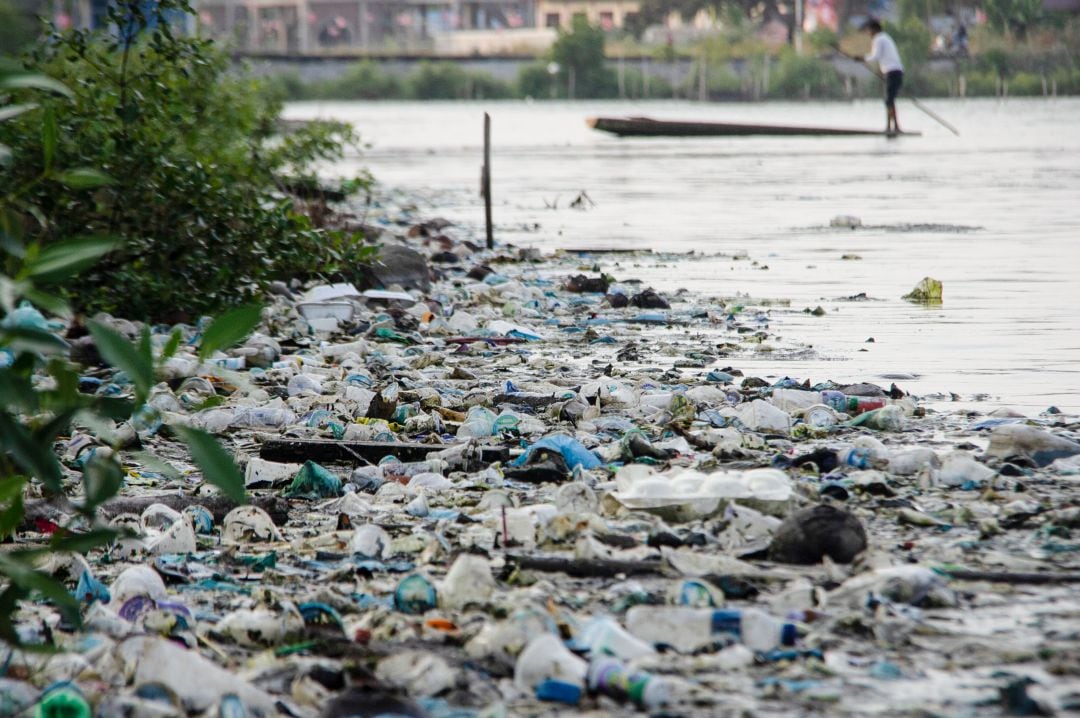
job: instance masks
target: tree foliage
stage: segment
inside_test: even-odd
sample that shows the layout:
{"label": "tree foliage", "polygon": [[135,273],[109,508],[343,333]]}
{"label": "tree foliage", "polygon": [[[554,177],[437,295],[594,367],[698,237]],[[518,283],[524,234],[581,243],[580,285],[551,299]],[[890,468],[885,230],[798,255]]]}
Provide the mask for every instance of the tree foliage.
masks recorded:
{"label": "tree foliage", "polygon": [[[280,175],[313,175],[314,162],[337,157],[354,137],[347,125],[321,124],[281,139],[276,134],[280,101],[254,82],[228,73],[228,58],[208,41],[175,33],[169,21],[191,11],[186,0],[162,0],[153,4],[124,0],[109,5],[109,31],[57,31],[28,58],[29,69],[56,78],[72,89],[70,95],[39,100],[51,122],[48,134],[32,119],[20,118],[0,131],[0,139],[25,159],[0,173],[0,189],[31,185],[27,196],[42,214],[29,232],[43,247],[75,234],[102,234],[122,239],[119,248],[66,291],[81,311],[111,310],[135,318],[180,319],[250,300],[273,279],[310,276],[335,263],[326,248],[346,241],[315,230],[276,187]],[[90,174],[39,178],[47,158],[64,165],[95,168]],[[96,182],[93,171],[113,178],[109,183]]]}
{"label": "tree foliage", "polygon": [[[59,527],[43,545],[0,553],[0,639],[15,645],[25,640],[13,619],[21,602],[34,598],[49,600],[72,626],[80,622],[80,603],[62,582],[37,567],[50,553],[67,552],[84,553],[107,544],[119,536],[111,529],[93,528],[98,507],[114,496],[123,484],[124,471],[115,451],[94,452],[88,460],[66,468],[59,460],[53,445],[77,425],[107,426],[143,413],[157,366],[177,350],[180,342],[170,342],[154,357],[148,328],[134,345],[105,324],[90,323],[99,353],[128,379],[130,390],[118,399],[79,391],[81,368],[69,359],[69,345],[48,322],[34,305],[66,317],[71,313],[57,290],[99,259],[121,249],[123,243],[112,237],[60,237],[44,245],[26,228],[48,221],[43,208],[35,203],[34,186],[55,184],[73,193],[92,193],[115,182],[108,174],[88,166],[67,167],[58,160],[58,149],[66,139],[45,93],[71,98],[74,94],[59,82],[38,75],[0,73],[0,96],[17,89],[42,102],[0,103],[0,119],[36,120],[41,132],[40,156],[33,160],[0,145],[0,153],[9,165],[33,165],[38,173],[31,181],[0,194],[0,402],[0,540],[17,532],[25,517],[24,495],[31,491],[49,497],[70,497],[71,524]],[[183,436],[206,479],[240,502],[244,500],[244,482],[232,460],[211,436],[200,431],[188,429]],[[218,348],[227,346],[248,334],[260,318],[258,311],[224,317],[211,326]]]}
{"label": "tree foliage", "polygon": [[1042,0],[986,0],[984,7],[989,24],[1000,32],[1010,32],[1020,39],[1025,38],[1029,30],[1037,24],[1043,17],[1043,5]]}
{"label": "tree foliage", "polygon": [[599,28],[591,26],[584,17],[575,17],[570,31],[561,30],[550,51],[550,57],[558,66],[557,74],[561,82],[556,86],[570,94],[571,77],[573,81],[573,97],[610,97],[617,93],[616,81],[613,71],[606,66],[604,50],[605,40],[603,31]]}

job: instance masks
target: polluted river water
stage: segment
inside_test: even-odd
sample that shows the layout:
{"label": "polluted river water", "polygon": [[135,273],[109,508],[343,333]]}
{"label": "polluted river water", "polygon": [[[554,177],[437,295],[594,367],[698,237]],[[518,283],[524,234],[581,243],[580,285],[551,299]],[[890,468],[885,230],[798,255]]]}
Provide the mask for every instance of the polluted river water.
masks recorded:
{"label": "polluted river water", "polygon": [[[999,100],[935,100],[927,104],[961,131],[957,138],[907,102],[901,105],[902,127],[923,132],[921,137],[795,137],[619,138],[587,128],[586,116],[616,116],[874,128],[884,119],[880,102],[826,103],[701,104],[678,101],[612,102],[295,103],[285,109],[288,119],[331,118],[353,122],[368,146],[328,170],[345,176],[367,166],[382,184],[418,198],[424,211],[439,214],[482,236],[482,204],[477,192],[482,154],[482,115],[492,114],[494,216],[498,240],[541,249],[632,249],[659,253],[631,258],[597,254],[602,269],[620,278],[636,277],[666,293],[684,289],[707,296],[790,300],[790,306],[775,306],[773,331],[809,347],[806,351],[739,360],[741,368],[769,377],[894,381],[929,405],[1011,406],[1032,415],[1052,405],[1070,413],[1080,410],[1080,336],[1076,331],[1080,310],[1080,99],[1011,99]],[[939,306],[919,306],[899,299],[926,275],[943,281],[945,301]],[[861,228],[831,226],[837,217],[857,217]],[[583,209],[570,205],[584,191]],[[821,306],[824,317],[803,312]],[[676,260],[665,253],[695,253]]]}

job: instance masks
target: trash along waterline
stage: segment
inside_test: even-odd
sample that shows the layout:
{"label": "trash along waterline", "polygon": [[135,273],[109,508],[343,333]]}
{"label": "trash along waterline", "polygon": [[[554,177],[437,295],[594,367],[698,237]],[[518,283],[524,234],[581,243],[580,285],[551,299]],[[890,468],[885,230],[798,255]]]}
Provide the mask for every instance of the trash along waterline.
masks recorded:
{"label": "trash along waterline", "polygon": [[[1080,99],[1011,99],[935,101],[935,108],[963,131],[959,139],[927,120],[909,126],[926,132],[917,143],[816,138],[735,138],[631,141],[602,137],[583,125],[585,115],[608,114],[783,123],[795,118],[810,125],[878,124],[880,101],[722,104],[676,102],[622,103],[613,102],[295,103],[285,109],[290,118],[322,116],[356,123],[372,147],[327,169],[346,177],[367,166],[385,183],[421,195],[449,220],[478,226],[483,213],[476,189],[483,111],[493,117],[493,174],[496,230],[500,239],[547,252],[557,248],[642,249],[696,254],[675,273],[663,261],[642,259],[638,276],[659,290],[789,299],[796,311],[821,305],[832,319],[826,331],[812,316],[789,318],[784,329],[820,352],[809,372],[847,381],[889,380],[879,374],[907,374],[916,393],[949,395],[1037,412],[1052,404],[1080,412],[1080,384],[1074,359],[1080,293],[1071,267],[1080,262],[1074,227],[1079,226],[1080,138],[1073,125]],[[895,300],[927,273],[945,282],[946,302],[938,308],[904,307]],[[786,370],[765,358],[749,367],[757,374],[783,376]],[[831,226],[831,219],[847,215],[861,220],[860,227]],[[592,203],[570,206],[584,189]]]}
{"label": "trash along waterline", "polygon": [[[53,566],[87,607],[83,633],[65,631],[49,603],[24,604],[17,622],[26,641],[61,643],[58,657],[12,651],[0,702],[93,703],[100,715],[137,711],[169,714],[499,716],[576,710],[778,714],[823,709],[849,716],[986,708],[1033,715],[1076,709],[1076,601],[1067,582],[1080,575],[1074,484],[1080,469],[1077,418],[1063,413],[947,412],[931,409],[896,384],[837,384],[790,361],[793,377],[767,382],[740,367],[763,354],[812,355],[806,346],[784,338],[784,315],[774,306],[652,291],[626,266],[611,279],[593,271],[594,259],[505,248],[478,254],[459,230],[388,203],[367,218],[386,246],[375,292],[347,284],[280,288],[258,332],[240,347],[202,363],[184,352],[170,360],[150,402],[155,412],[119,429],[127,474],[121,513],[105,508],[112,521],[135,531],[104,554],[54,557]],[[198,425],[220,436],[237,454],[256,505],[220,506],[170,437],[170,425]],[[100,444],[100,427],[84,427],[61,447],[71,483]],[[132,390],[122,375],[100,374],[98,390],[119,395]],[[32,516],[56,520],[55,508],[31,502]],[[30,522],[19,539],[41,541],[41,522]],[[150,467],[137,445],[178,471]],[[125,334],[138,326],[111,320]]]}

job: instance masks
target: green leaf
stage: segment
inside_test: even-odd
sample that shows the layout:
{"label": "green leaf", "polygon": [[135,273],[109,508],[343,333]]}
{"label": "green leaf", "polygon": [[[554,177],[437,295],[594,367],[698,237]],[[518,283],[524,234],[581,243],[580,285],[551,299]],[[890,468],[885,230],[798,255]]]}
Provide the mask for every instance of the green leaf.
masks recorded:
{"label": "green leaf", "polygon": [[90,189],[96,188],[111,183],[112,179],[109,175],[99,170],[91,168],[77,168],[61,172],[55,177],[59,182],[71,189],[77,190]]}
{"label": "green leaf", "polygon": [[35,441],[32,434],[9,414],[0,412],[0,447],[5,448],[11,458],[26,474],[41,481],[51,492],[58,493],[62,490],[62,473],[60,465],[53,451],[51,442],[43,443]]}
{"label": "green leaf", "polygon": [[61,298],[56,296],[36,289],[31,288],[23,291],[22,296],[38,307],[56,316],[67,318],[71,316],[71,309],[67,302]]}
{"label": "green leaf", "polygon": [[141,360],[152,367],[154,362],[150,330],[148,326],[144,325],[140,334],[137,349],[140,356]]}
{"label": "green leaf", "polygon": [[69,344],[62,338],[45,330],[27,327],[7,327],[0,330],[0,347],[6,347],[14,353],[33,353],[45,355],[67,352],[70,348]]}
{"label": "green leaf", "polygon": [[[18,603],[28,596],[30,592],[15,584],[10,584],[0,595],[0,638],[12,645],[20,645],[20,639],[12,619],[18,609]],[[0,575],[4,575],[2,567],[0,569]]]}
{"label": "green leaf", "polygon": [[7,506],[0,513],[0,540],[12,534],[22,521],[24,508],[23,499],[23,492],[25,485],[25,478],[21,476],[13,476],[5,479],[0,485],[0,505]]}
{"label": "green leaf", "polygon": [[120,242],[114,238],[104,237],[89,237],[56,243],[43,248],[27,268],[30,276],[34,277],[37,281],[47,283],[62,280],[91,266],[98,261],[101,257],[119,246]]}
{"label": "green leaf", "polygon": [[58,143],[59,135],[59,131],[54,108],[50,106],[45,109],[42,125],[42,143],[44,168],[46,172],[51,171]]}
{"label": "green leaf", "polygon": [[18,375],[10,369],[0,369],[0,407],[13,413],[31,412],[36,411],[38,398],[29,379]]}
{"label": "green leaf", "polygon": [[[99,419],[109,419],[116,422],[120,422],[128,420],[131,416],[134,410],[134,403],[127,399],[119,397],[96,397],[93,406],[94,412],[94,416]],[[85,423],[88,417],[85,414],[79,418]]]}
{"label": "green leaf", "polygon": [[84,513],[91,513],[96,507],[115,496],[123,484],[124,473],[118,462],[113,457],[101,458],[97,454],[85,465],[83,473],[83,481],[85,493],[85,504],[83,508]]}
{"label": "green leaf", "polygon": [[0,574],[6,575],[12,583],[27,591],[39,594],[53,602],[66,619],[77,626],[81,624],[81,619],[78,602],[62,583],[43,573],[34,569],[28,561],[22,558],[21,553],[13,552],[8,554],[0,554]]}
{"label": "green leaf", "polygon": [[50,548],[54,551],[63,551],[77,553],[85,553],[95,548],[107,545],[116,539],[118,532],[112,529],[99,529],[81,533],[66,533],[58,532],[51,541]]}
{"label": "green leaf", "polygon": [[70,427],[71,422],[80,409],[76,406],[65,410],[59,413],[46,423],[37,428],[33,432],[34,440],[43,444],[52,444],[60,434],[66,434]]}
{"label": "green leaf", "polygon": [[24,103],[20,104],[10,105],[0,108],[0,122],[8,120],[25,113],[39,106],[35,103]]}
{"label": "green leaf", "polygon": [[9,89],[16,89],[27,88],[44,90],[67,97],[73,97],[73,93],[62,83],[47,76],[27,73],[23,74],[9,75],[0,79],[0,88]]}
{"label": "green leaf", "polygon": [[213,436],[201,430],[182,426],[174,426],[173,429],[187,445],[194,460],[203,473],[204,480],[220,488],[227,497],[238,503],[247,503],[243,477],[236,466],[232,458],[222,447]]}
{"label": "green leaf", "polygon": [[153,365],[143,359],[136,347],[114,330],[98,322],[91,321],[88,326],[100,354],[110,365],[127,373],[135,384],[138,404],[147,396],[154,381]]}
{"label": "green leaf", "polygon": [[212,322],[203,334],[198,354],[200,359],[205,359],[217,350],[227,348],[239,342],[249,335],[258,324],[261,317],[262,305],[252,304],[233,309],[223,314]]}
{"label": "green leaf", "polygon": [[167,342],[163,348],[161,355],[161,361],[166,361],[174,356],[178,350],[182,339],[182,332],[178,327],[173,329]]}
{"label": "green leaf", "polygon": [[147,469],[154,471],[163,475],[167,478],[174,481],[179,481],[183,479],[183,475],[176,467],[153,452],[145,450],[127,452],[125,454],[131,461],[136,462]]}

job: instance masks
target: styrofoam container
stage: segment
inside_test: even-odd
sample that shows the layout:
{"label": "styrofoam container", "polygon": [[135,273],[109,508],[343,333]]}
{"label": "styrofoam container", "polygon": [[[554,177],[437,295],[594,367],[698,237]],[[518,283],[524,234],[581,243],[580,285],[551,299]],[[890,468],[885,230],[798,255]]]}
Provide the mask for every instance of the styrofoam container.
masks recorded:
{"label": "styrofoam container", "polygon": [[339,321],[350,321],[353,317],[355,309],[353,304],[346,302],[327,302],[305,302],[297,304],[297,309],[301,316],[308,320],[317,319],[333,318]]}

